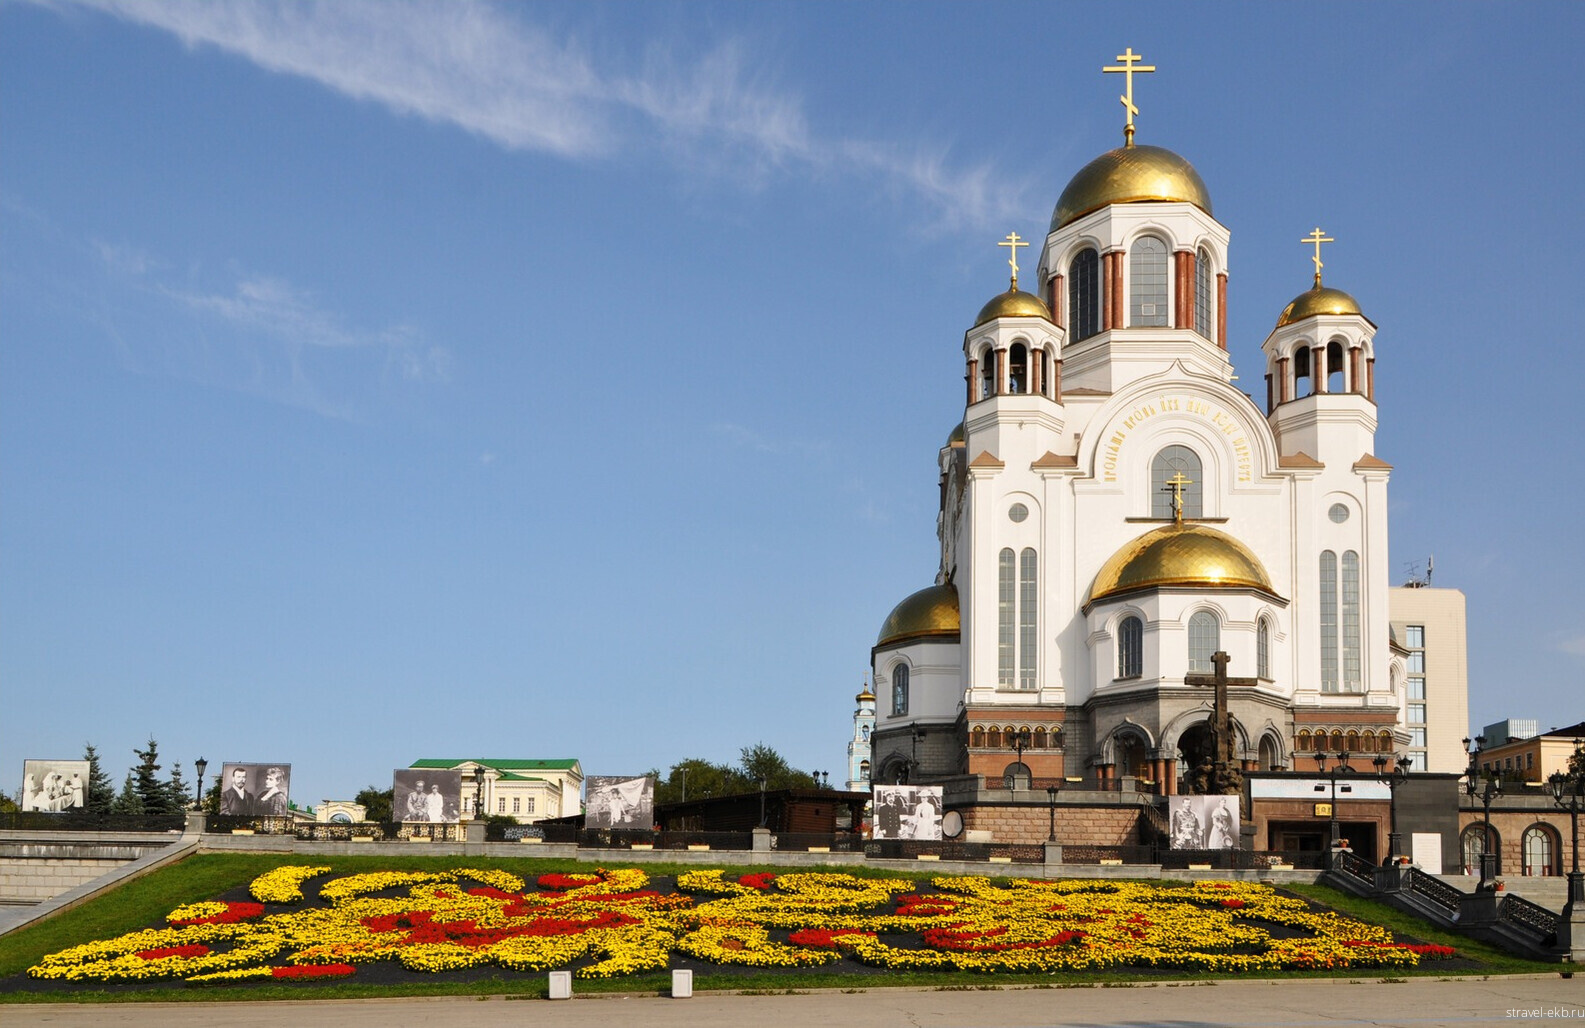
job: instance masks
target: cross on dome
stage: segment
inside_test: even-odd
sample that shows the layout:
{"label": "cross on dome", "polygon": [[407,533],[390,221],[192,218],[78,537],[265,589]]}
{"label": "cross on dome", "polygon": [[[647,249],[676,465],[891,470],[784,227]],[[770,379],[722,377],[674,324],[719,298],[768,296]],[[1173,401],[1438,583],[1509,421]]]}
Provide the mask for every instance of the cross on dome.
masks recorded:
{"label": "cross on dome", "polygon": [[1124,63],[1120,66],[1103,66],[1103,73],[1121,73],[1125,75],[1125,94],[1120,97],[1120,102],[1124,105],[1126,113],[1125,136],[1125,147],[1132,147],[1135,130],[1133,119],[1139,112],[1133,98],[1133,76],[1137,73],[1153,73],[1157,68],[1153,65],[1136,65],[1142,59],[1142,55],[1135,54],[1129,46],[1123,55],[1117,55],[1116,60]]}
{"label": "cross on dome", "polygon": [[1173,493],[1172,502],[1175,522],[1181,524],[1183,519],[1183,511],[1182,494],[1184,489],[1194,481],[1183,475],[1182,470],[1177,470],[1171,478],[1166,480],[1166,486]]}
{"label": "cross on dome", "polygon": [[1019,267],[1016,261],[1016,254],[1017,248],[1030,246],[1027,241],[1022,241],[1016,232],[1010,232],[1004,241],[998,243],[998,247],[1008,247],[1010,252],[1008,262],[1011,269],[1011,282],[1010,291],[1016,291],[1017,289]]}
{"label": "cross on dome", "polygon": [[1308,237],[1301,239],[1301,244],[1313,244],[1315,251],[1312,260],[1315,266],[1314,279],[1314,286],[1320,289],[1322,282],[1321,270],[1323,265],[1321,257],[1321,245],[1325,243],[1334,242],[1333,238],[1324,236],[1321,229],[1317,226]]}

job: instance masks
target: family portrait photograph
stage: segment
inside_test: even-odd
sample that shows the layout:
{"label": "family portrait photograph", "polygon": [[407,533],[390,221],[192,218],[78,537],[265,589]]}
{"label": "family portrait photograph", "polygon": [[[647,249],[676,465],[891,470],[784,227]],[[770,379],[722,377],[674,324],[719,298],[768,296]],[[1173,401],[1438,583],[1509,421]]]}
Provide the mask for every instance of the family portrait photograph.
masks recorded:
{"label": "family portrait photograph", "polygon": [[89,763],[84,760],[43,760],[32,759],[24,761],[20,808],[24,812],[58,813],[84,806],[84,791],[89,772]]}
{"label": "family portrait photograph", "polygon": [[461,820],[462,798],[462,773],[455,770],[397,769],[393,771],[393,820],[404,822],[457,823]]}
{"label": "family portrait photograph", "polygon": [[653,781],[649,777],[591,776],[586,779],[586,794],[585,827],[591,829],[647,829],[653,827]]}
{"label": "family portrait photograph", "polygon": [[873,838],[880,839],[942,840],[943,789],[939,786],[897,786],[873,786]]}
{"label": "family portrait photograph", "polygon": [[225,763],[220,775],[221,793],[219,812],[223,815],[250,816],[287,816],[289,812],[290,765],[282,763]]}

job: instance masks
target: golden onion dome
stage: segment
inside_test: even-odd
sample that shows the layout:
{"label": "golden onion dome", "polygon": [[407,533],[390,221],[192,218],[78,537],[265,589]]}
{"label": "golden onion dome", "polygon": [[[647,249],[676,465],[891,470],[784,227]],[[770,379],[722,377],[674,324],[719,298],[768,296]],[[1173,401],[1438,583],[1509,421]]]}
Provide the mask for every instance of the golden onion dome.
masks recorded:
{"label": "golden onion dome", "polygon": [[962,447],[966,445],[966,431],[964,422],[959,422],[957,426],[951,431],[946,445],[949,447]]}
{"label": "golden onion dome", "polygon": [[1089,602],[1140,589],[1162,587],[1253,589],[1276,595],[1261,561],[1237,539],[1201,524],[1172,524],[1149,531],[1120,548],[1100,569],[1090,591]]}
{"label": "golden onion dome", "polygon": [[888,616],[882,626],[875,646],[879,647],[925,637],[948,637],[956,639],[960,631],[959,599],[955,586],[947,584],[931,586],[914,593],[899,603]]}
{"label": "golden onion dome", "polygon": [[1277,320],[1276,327],[1280,328],[1311,316],[1320,315],[1363,315],[1357,302],[1349,293],[1329,287],[1316,286],[1295,298],[1282,312]]}
{"label": "golden onion dome", "polygon": [[867,702],[874,702],[876,698],[875,694],[871,691],[867,683],[862,691],[856,695],[855,700],[860,703]]}
{"label": "golden onion dome", "polygon": [[1050,228],[1054,231],[1093,211],[1112,204],[1140,202],[1189,202],[1210,215],[1213,209],[1207,187],[1190,163],[1172,151],[1156,146],[1126,146],[1106,152],[1089,163],[1074,176],[1060,196],[1053,214]]}
{"label": "golden onion dome", "polygon": [[996,296],[981,309],[975,321],[976,327],[1000,317],[1039,317],[1051,322],[1053,316],[1048,306],[1035,295],[1014,288]]}

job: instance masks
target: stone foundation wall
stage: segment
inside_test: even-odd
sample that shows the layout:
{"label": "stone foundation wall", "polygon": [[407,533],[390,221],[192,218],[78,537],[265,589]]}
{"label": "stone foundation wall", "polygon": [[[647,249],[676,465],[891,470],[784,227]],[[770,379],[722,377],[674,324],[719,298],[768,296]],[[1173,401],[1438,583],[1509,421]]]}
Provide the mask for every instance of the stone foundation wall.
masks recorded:
{"label": "stone foundation wall", "polygon": [[[1056,811],[1056,838],[1059,843],[1074,845],[1115,846],[1138,844],[1140,810],[1137,806],[1059,804]],[[1050,812],[1046,806],[996,806],[983,804],[961,810],[966,829],[991,831],[991,842],[1015,844],[1037,844],[1047,841],[1050,825]]]}
{"label": "stone foundation wall", "polygon": [[0,904],[34,904],[46,901],[103,876],[170,844],[170,838],[157,837],[157,841],[131,843],[115,841],[87,840],[56,841],[35,839],[0,842]]}

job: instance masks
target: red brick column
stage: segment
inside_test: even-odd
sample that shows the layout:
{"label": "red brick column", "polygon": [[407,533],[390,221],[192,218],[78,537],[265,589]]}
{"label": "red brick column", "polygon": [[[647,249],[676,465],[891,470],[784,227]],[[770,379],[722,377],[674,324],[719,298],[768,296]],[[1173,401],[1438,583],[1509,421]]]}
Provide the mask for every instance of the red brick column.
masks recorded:
{"label": "red brick column", "polygon": [[1061,274],[1051,276],[1047,283],[1047,292],[1048,306],[1052,313],[1054,323],[1059,327],[1066,328],[1066,315],[1065,304],[1066,300],[1065,279]]}
{"label": "red brick column", "polygon": [[970,358],[968,362],[967,383],[967,404],[972,405],[977,400],[978,372],[978,358]]}
{"label": "red brick column", "polygon": [[1327,371],[1326,350],[1324,346],[1312,347],[1311,362],[1312,395],[1318,395],[1326,392],[1328,374]]}
{"label": "red brick column", "polygon": [[1124,327],[1124,310],[1123,276],[1124,252],[1119,250],[1106,254],[1108,270],[1106,284],[1107,306],[1107,323],[1103,327],[1108,329]]}
{"label": "red brick column", "polygon": [[1058,358],[1054,358],[1052,362],[1052,384],[1051,396],[1054,401],[1062,404],[1061,379],[1062,360]]}
{"label": "red brick column", "polygon": [[1193,288],[1195,255],[1192,251],[1181,250],[1174,253],[1176,295],[1174,299],[1175,327],[1181,329],[1192,329],[1194,325],[1195,312],[1194,308],[1195,300]]}
{"label": "red brick column", "polygon": [[1374,402],[1374,388],[1373,377],[1375,357],[1367,358],[1366,365],[1366,383],[1367,381],[1366,394],[1367,398]]}
{"label": "red brick column", "polygon": [[1003,349],[994,350],[995,358],[995,395],[1004,395],[1007,375],[1007,351]]}
{"label": "red brick column", "polygon": [[1042,357],[1042,351],[1034,349],[1028,349],[1026,358],[1029,363],[1028,375],[1029,373],[1028,392],[1032,395],[1042,395],[1042,381],[1041,366],[1043,362]]}
{"label": "red brick column", "polygon": [[1217,343],[1219,347],[1225,351],[1227,347],[1227,319],[1226,314],[1227,276],[1225,272],[1217,274],[1217,317],[1216,321]]}
{"label": "red brick column", "polygon": [[1363,393],[1361,378],[1362,367],[1361,362],[1362,349],[1358,346],[1349,348],[1349,373],[1348,392],[1359,394]]}
{"label": "red brick column", "polygon": [[1277,362],[1278,372],[1278,405],[1288,402],[1291,398],[1291,378],[1289,373],[1290,357],[1280,357]]}

